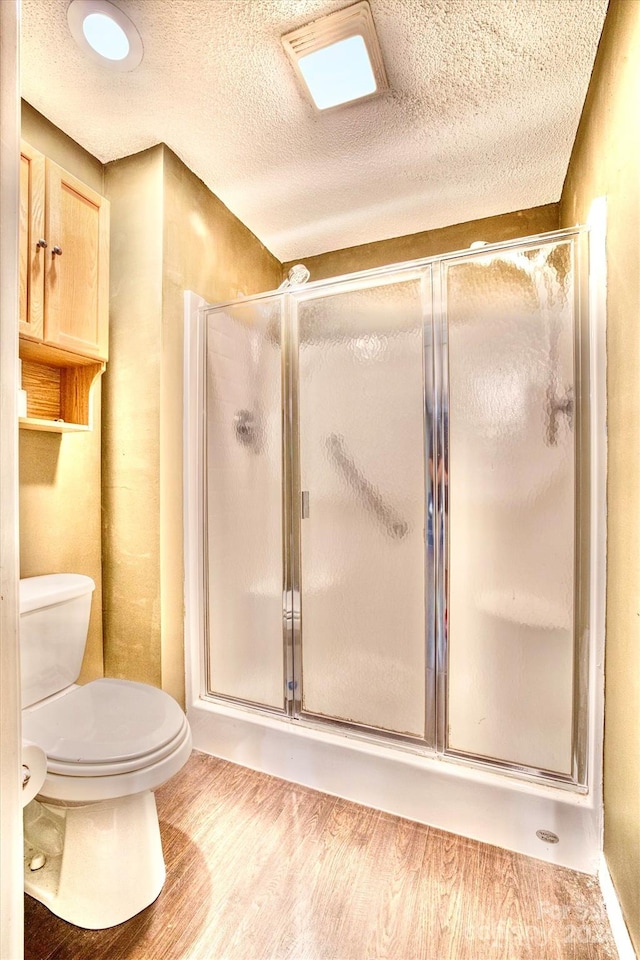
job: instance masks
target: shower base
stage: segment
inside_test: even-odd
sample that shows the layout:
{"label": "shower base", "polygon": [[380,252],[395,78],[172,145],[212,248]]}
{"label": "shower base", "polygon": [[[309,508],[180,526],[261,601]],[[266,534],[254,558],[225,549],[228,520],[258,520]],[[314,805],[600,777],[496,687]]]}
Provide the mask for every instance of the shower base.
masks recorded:
{"label": "shower base", "polygon": [[[348,733],[318,728],[304,722],[264,715],[200,698],[187,710],[196,749],[246,767],[405,818],[589,874],[595,875],[599,869],[601,845],[599,803],[592,794],[582,794],[566,788],[524,781],[502,773],[480,769],[446,758],[435,758],[368,741]],[[560,840],[549,844],[537,836],[537,831],[548,831]]]}

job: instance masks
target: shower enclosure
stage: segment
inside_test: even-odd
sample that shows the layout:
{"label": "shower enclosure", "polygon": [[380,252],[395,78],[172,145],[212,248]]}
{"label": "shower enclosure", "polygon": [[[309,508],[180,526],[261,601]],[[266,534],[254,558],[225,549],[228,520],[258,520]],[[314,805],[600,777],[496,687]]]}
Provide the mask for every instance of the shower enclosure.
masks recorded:
{"label": "shower enclosure", "polygon": [[203,634],[201,699],[316,732],[323,731],[421,756],[507,772],[533,783],[552,782],[579,792],[587,782],[588,560],[588,426],[587,231],[576,229],[318,282],[202,309],[202,405]]}

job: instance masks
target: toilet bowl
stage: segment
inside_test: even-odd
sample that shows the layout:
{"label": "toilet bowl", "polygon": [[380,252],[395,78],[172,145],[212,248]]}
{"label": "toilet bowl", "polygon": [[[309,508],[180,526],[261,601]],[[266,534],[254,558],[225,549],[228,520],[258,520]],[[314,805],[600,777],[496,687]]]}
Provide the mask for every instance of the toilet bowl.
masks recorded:
{"label": "toilet bowl", "polygon": [[86,641],[93,581],[87,577],[67,574],[30,578],[20,583],[20,639],[22,659],[23,735],[47,754],[47,775],[38,796],[25,808],[25,890],[58,916],[78,926],[99,930],[125,921],[156,900],[166,875],[153,791],[181,769],[191,753],[191,732],[183,711],[169,695],[147,684],[115,679],[99,679],[82,686],[76,685]]}

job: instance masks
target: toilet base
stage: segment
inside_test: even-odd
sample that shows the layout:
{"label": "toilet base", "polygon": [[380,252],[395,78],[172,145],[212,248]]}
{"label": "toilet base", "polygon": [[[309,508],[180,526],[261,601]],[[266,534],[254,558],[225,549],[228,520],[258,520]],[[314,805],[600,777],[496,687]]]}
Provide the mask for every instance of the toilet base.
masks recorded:
{"label": "toilet base", "polygon": [[25,807],[24,878],[25,892],[46,906],[52,913],[77,926],[89,929],[103,929],[126,921],[152,903],[162,890],[166,874],[154,794],[150,790],[134,795],[89,804],[65,806],[37,798]]}

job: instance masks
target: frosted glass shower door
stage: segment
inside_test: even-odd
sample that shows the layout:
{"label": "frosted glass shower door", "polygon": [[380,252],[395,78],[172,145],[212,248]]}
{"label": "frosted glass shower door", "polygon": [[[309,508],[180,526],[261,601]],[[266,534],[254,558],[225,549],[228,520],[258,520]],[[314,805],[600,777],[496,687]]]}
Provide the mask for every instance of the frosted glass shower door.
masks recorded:
{"label": "frosted glass shower door", "polygon": [[574,369],[577,255],[572,238],[447,263],[442,268],[448,326],[449,432],[448,504],[449,526],[448,689],[447,748],[452,751],[571,776],[574,714],[574,567],[576,502],[575,401]]}
{"label": "frosted glass shower door", "polygon": [[206,656],[207,690],[212,694],[284,710],[282,506],[281,296],[211,308],[206,314],[206,555],[207,622]]}
{"label": "frosted glass shower door", "polygon": [[428,670],[425,636],[425,404],[423,324],[430,311],[429,268],[420,274],[407,272],[356,284],[344,284],[329,294],[307,294],[298,301],[299,453],[303,518],[300,523],[301,667],[298,673],[300,713],[425,739]]}

